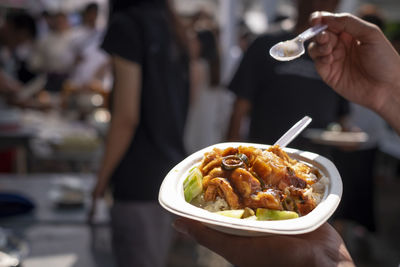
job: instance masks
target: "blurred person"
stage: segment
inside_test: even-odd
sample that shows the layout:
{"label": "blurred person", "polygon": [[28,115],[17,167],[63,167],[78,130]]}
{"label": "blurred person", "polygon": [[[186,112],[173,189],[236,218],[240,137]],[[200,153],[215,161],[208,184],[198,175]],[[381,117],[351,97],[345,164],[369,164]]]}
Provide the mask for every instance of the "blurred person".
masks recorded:
{"label": "blurred person", "polygon": [[113,238],[113,247],[118,266],[165,266],[169,248],[171,232],[171,216],[158,205],[157,198],[160,185],[167,172],[184,157],[183,134],[189,95],[189,60],[186,34],[172,8],[170,0],[144,0],[126,1],[112,1],[112,14],[102,47],[110,54],[114,76],[114,83],[111,108],[112,116],[103,158],[97,178],[97,182],[92,194],[93,198],[92,208],[88,218],[91,222],[96,209],[96,201],[104,196],[106,189],[111,185],[113,197],[113,205],[111,211],[111,226]]}
{"label": "blurred person", "polygon": [[212,30],[203,29],[197,32],[192,41],[192,68],[191,99],[187,122],[185,128],[185,132],[184,141],[187,153],[192,153],[210,145],[224,141],[232,104],[232,96],[230,92],[220,85],[220,54],[216,36]]}
{"label": "blurred person", "polygon": [[384,33],[386,24],[384,16],[381,11],[376,5],[370,4],[364,4],[359,7],[358,13],[357,11],[359,17],[366,21],[367,21],[376,25],[377,25]]}
{"label": "blurred person", "polygon": [[[311,25],[322,24],[327,24],[329,29],[314,38],[308,49],[311,57],[314,61],[318,72],[323,80],[334,90],[348,100],[364,106],[376,112],[383,118],[400,134],[400,120],[398,116],[400,112],[400,57],[393,47],[378,27],[349,14],[333,14],[326,12],[314,12],[311,17]],[[174,226],[178,231],[191,237],[201,244],[218,253],[237,266],[264,266],[269,263],[274,266],[355,266],[349,253],[343,241],[333,227],[326,223],[316,230],[310,233],[290,236],[276,235],[261,237],[245,237],[226,234],[213,230],[198,222],[182,218],[175,221]]]}
{"label": "blurred person", "polygon": [[252,31],[244,20],[241,20],[239,23],[237,37],[237,46],[232,48],[230,52],[232,59],[232,64],[228,65],[229,69],[225,72],[225,76],[223,82],[225,86],[229,84],[237,70],[242,59],[249,46],[250,46],[257,36],[256,34],[252,32]]}
{"label": "blurred person", "polygon": [[[354,103],[350,103],[348,116],[345,127],[347,131],[362,131],[368,134],[368,141],[355,147],[338,148],[333,151],[333,158],[335,158],[335,163],[341,174],[343,185],[346,190],[343,195],[341,202],[335,214],[335,227],[341,230],[344,235],[346,231],[345,227],[352,225],[349,221],[358,223],[356,227],[360,229],[359,233],[363,233],[362,238],[366,238],[366,230],[372,232],[376,231],[375,211],[374,182],[375,164],[378,148],[379,140],[383,138],[387,123],[374,112],[360,105]],[[369,4],[364,4],[359,8],[358,15],[361,19],[374,24],[384,31],[385,23],[384,17],[376,6]],[[359,228],[360,225],[366,229]],[[360,203],[364,203],[360,207]]]}
{"label": "blurred person", "polygon": [[0,39],[1,45],[7,48],[11,51],[15,51],[18,47],[20,45],[26,42],[31,42],[35,39],[36,35],[36,29],[35,22],[33,17],[26,13],[21,13],[11,13],[7,15],[3,24],[0,29]]}
{"label": "blurred person", "polygon": [[30,56],[34,48],[34,45],[38,37],[38,29],[37,24],[35,20],[32,16],[28,15],[27,16],[24,23],[26,28],[29,32],[29,38],[18,45],[13,54],[16,61],[16,76],[19,81],[24,84],[30,81],[36,77],[36,73],[32,71],[29,67],[29,62]]}
{"label": "blurred person", "polygon": [[97,21],[99,10],[99,5],[93,2],[86,5],[82,12],[81,19],[82,17],[82,23],[74,29],[75,35],[74,37],[78,39],[79,44],[84,50],[84,47],[89,46],[93,43],[96,45],[100,44],[103,33],[97,26]]}
{"label": "blurred person", "polygon": [[226,87],[231,81],[233,76],[237,70],[238,67],[244,54],[247,50],[250,45],[254,40],[256,36],[249,28],[244,20],[240,20],[238,24],[237,36],[237,45],[231,48],[229,52],[230,58],[231,63],[226,65],[226,69],[222,78],[221,83]]}
{"label": "blurred person", "polygon": [[109,63],[109,59],[106,53],[98,47],[103,38],[103,31],[97,27],[97,21],[99,9],[98,4],[93,2],[86,5],[82,12],[82,24],[73,29],[74,35],[74,45],[79,52],[76,64],[70,74],[69,80],[74,87],[82,88],[83,87],[91,87],[91,84],[97,80],[101,83],[105,76],[96,75],[103,69],[107,69]]}
{"label": "blurred person", "polygon": [[48,78],[46,89],[51,92],[60,92],[66,79],[67,79],[71,71],[77,63],[79,52],[74,42],[75,40],[74,33],[71,29],[66,12],[59,11],[53,14],[50,14],[49,21],[50,31],[47,36],[43,37],[38,41],[30,59],[29,65],[32,70],[39,73],[46,73]]}
{"label": "blurred person", "polygon": [[52,27],[51,22],[51,17],[48,11],[47,10],[43,10],[38,16],[36,19],[37,20],[38,36],[39,39],[44,38],[49,32]]}
{"label": "blurred person", "polygon": [[244,53],[247,49],[254,39],[253,33],[252,33],[250,29],[244,21],[241,21],[239,24],[238,35],[238,45],[242,53]]}
{"label": "blurred person", "polygon": [[218,34],[218,26],[213,14],[205,9],[200,9],[192,15],[190,19],[189,28],[190,28],[196,32],[198,32],[204,30],[209,30],[213,32],[214,34]]}
{"label": "blurred person", "polygon": [[281,12],[279,12],[275,17],[271,23],[271,24],[268,25],[268,32],[274,32],[284,30],[290,30],[294,27],[296,23],[295,19],[288,15]]}
{"label": "blurred person", "polygon": [[[36,36],[36,28],[34,19],[29,14],[21,13],[11,13],[6,16],[4,24],[0,28],[0,47],[3,56],[5,54],[9,56],[0,58],[0,92],[5,93],[14,93],[20,90],[21,84],[19,80],[18,71],[19,71],[17,66],[15,66],[18,61],[22,61],[24,58],[17,58],[18,54],[21,54],[21,47],[25,45],[27,49],[32,44]],[[14,65],[10,67],[8,63]]]}
{"label": "blurred person", "polygon": [[[24,82],[19,80],[19,74],[21,62],[22,59],[18,57],[22,47],[29,48],[30,44],[34,41],[36,34],[35,20],[28,14],[23,12],[11,12],[6,15],[0,29],[0,118],[10,118],[10,115],[16,114],[16,111],[9,109],[17,96],[21,91],[23,83]],[[14,148],[9,149],[3,148],[0,151],[0,165],[1,171],[10,172],[14,169],[13,167],[17,155]],[[13,118],[11,125],[2,125],[2,130],[15,130],[16,123]]]}
{"label": "blurred person", "polygon": [[82,20],[83,20],[83,24],[91,28],[96,28],[96,24],[99,10],[99,7],[97,3],[96,2],[92,2],[87,4],[83,11]]}
{"label": "blurred person", "polygon": [[[291,39],[308,28],[308,17],[313,11],[322,9],[333,11],[337,7],[339,0],[297,0],[298,15],[294,30],[290,32],[284,30],[259,36],[249,47],[244,55],[238,68],[228,88],[232,90],[237,96],[231,117],[228,135],[228,140],[234,141],[245,140],[256,143],[273,144],[284,132],[305,115],[310,116],[313,120],[310,127],[317,128],[326,128],[330,122],[338,121],[346,115],[348,106],[346,101],[324,84],[316,71],[311,59],[306,55],[294,61],[282,62],[275,60],[267,54],[269,49],[278,42]],[[311,150],[329,157],[330,149],[314,145],[306,139],[299,136],[292,142],[290,146],[305,150]],[[247,131],[246,119],[250,116],[250,125]],[[248,136],[243,136],[242,132],[248,132]]]}

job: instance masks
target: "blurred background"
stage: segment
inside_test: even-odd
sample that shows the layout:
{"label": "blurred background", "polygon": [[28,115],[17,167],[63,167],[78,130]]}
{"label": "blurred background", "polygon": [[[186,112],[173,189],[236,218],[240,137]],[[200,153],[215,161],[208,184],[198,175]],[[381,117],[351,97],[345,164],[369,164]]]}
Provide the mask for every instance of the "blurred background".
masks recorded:
{"label": "blurred background", "polygon": [[[0,0],[0,236],[0,266],[45,267],[49,266],[68,267],[115,266],[111,249],[108,208],[112,200],[110,195],[99,201],[94,223],[87,225],[87,214],[110,120],[109,101],[112,92],[113,78],[109,57],[100,47],[107,27],[110,3],[106,0]],[[323,151],[327,148],[334,148],[333,158],[344,179],[361,170],[347,170],[344,161],[352,161],[357,153],[373,148],[374,157],[358,166],[370,172],[372,189],[368,204],[356,197],[348,200],[356,209],[366,205],[374,221],[372,226],[346,215],[344,206],[332,220],[344,239],[358,266],[400,266],[399,222],[400,218],[400,138],[387,124],[372,114],[350,105],[349,119],[343,126],[333,121],[324,128],[311,129],[302,136]],[[289,31],[295,27],[297,12],[295,0],[174,0],[174,6],[189,31],[210,30],[216,39],[220,58],[218,87],[222,90],[216,97],[224,103],[218,127],[204,130],[208,133],[213,129],[214,135],[205,140],[187,138],[185,142],[188,153],[215,142],[225,141],[229,118],[235,101],[235,95],[227,90],[245,51],[258,36],[281,30]],[[400,52],[400,4],[398,0],[342,0],[337,11],[362,15],[379,25]],[[175,233],[167,266],[232,266],[222,258]],[[241,139],[246,141],[251,117],[240,128]],[[325,133],[356,132],[354,136],[337,135],[331,139]],[[348,195],[358,188],[345,183],[345,190]],[[269,48],[265,46],[265,55]]]}

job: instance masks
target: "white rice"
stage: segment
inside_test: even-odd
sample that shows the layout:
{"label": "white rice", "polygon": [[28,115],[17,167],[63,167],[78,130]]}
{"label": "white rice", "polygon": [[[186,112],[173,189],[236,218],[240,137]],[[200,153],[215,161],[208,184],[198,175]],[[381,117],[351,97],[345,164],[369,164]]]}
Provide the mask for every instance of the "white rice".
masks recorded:
{"label": "white rice", "polygon": [[230,208],[227,202],[222,198],[218,196],[217,196],[215,201],[210,201],[206,202],[204,199],[204,195],[203,193],[198,196],[192,201],[192,204],[199,207],[211,212],[223,211],[224,210],[229,210]]}
{"label": "white rice", "polygon": [[327,177],[323,176],[318,182],[314,183],[311,187],[311,194],[315,201],[317,205],[319,204],[324,196],[325,191],[327,188],[329,184],[329,180]]}

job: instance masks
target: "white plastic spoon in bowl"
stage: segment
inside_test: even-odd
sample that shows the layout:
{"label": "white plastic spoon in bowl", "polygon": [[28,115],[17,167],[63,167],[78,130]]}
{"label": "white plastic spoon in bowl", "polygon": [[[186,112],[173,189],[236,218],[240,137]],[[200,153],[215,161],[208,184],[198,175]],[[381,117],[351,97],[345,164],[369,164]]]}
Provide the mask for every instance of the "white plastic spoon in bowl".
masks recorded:
{"label": "white plastic spoon in bowl", "polygon": [[303,118],[294,125],[284,134],[276,141],[274,145],[278,145],[281,147],[285,147],[301,133],[309,124],[313,120],[308,116],[306,116]]}

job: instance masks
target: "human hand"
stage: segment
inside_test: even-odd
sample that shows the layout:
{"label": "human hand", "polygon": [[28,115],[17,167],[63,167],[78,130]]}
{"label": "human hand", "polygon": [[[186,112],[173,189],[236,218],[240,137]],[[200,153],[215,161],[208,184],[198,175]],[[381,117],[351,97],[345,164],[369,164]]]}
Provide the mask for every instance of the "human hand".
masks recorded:
{"label": "human hand", "polygon": [[323,80],[336,91],[349,100],[365,106],[374,110],[383,116],[390,123],[395,124],[394,118],[389,118],[394,111],[400,109],[400,57],[381,31],[378,27],[349,14],[334,14],[326,12],[314,12],[311,17],[311,24],[314,25],[320,23],[328,25],[328,29],[324,32],[315,38],[313,42],[309,44],[309,52],[315,63],[316,68]]}
{"label": "human hand", "polygon": [[22,88],[22,84],[17,80],[16,80],[4,72],[5,71],[0,70],[0,93],[9,97],[12,96],[13,96],[18,93],[21,89]]}
{"label": "human hand", "polygon": [[249,237],[237,236],[226,234],[213,230],[198,222],[184,218],[180,218],[175,221],[174,226],[178,231],[191,237],[200,244],[212,250],[225,258],[234,265],[243,267],[252,266],[305,266],[309,267],[316,266],[355,266],[339,234],[327,222],[316,230],[310,233],[299,235],[272,235],[260,237]]}
{"label": "human hand", "polygon": [[98,199],[104,197],[105,191],[107,186],[103,181],[102,179],[98,179],[98,180],[95,187],[92,192],[92,198],[91,205],[89,209],[87,220],[89,224],[92,224],[93,223],[95,214],[96,214],[97,202]]}

